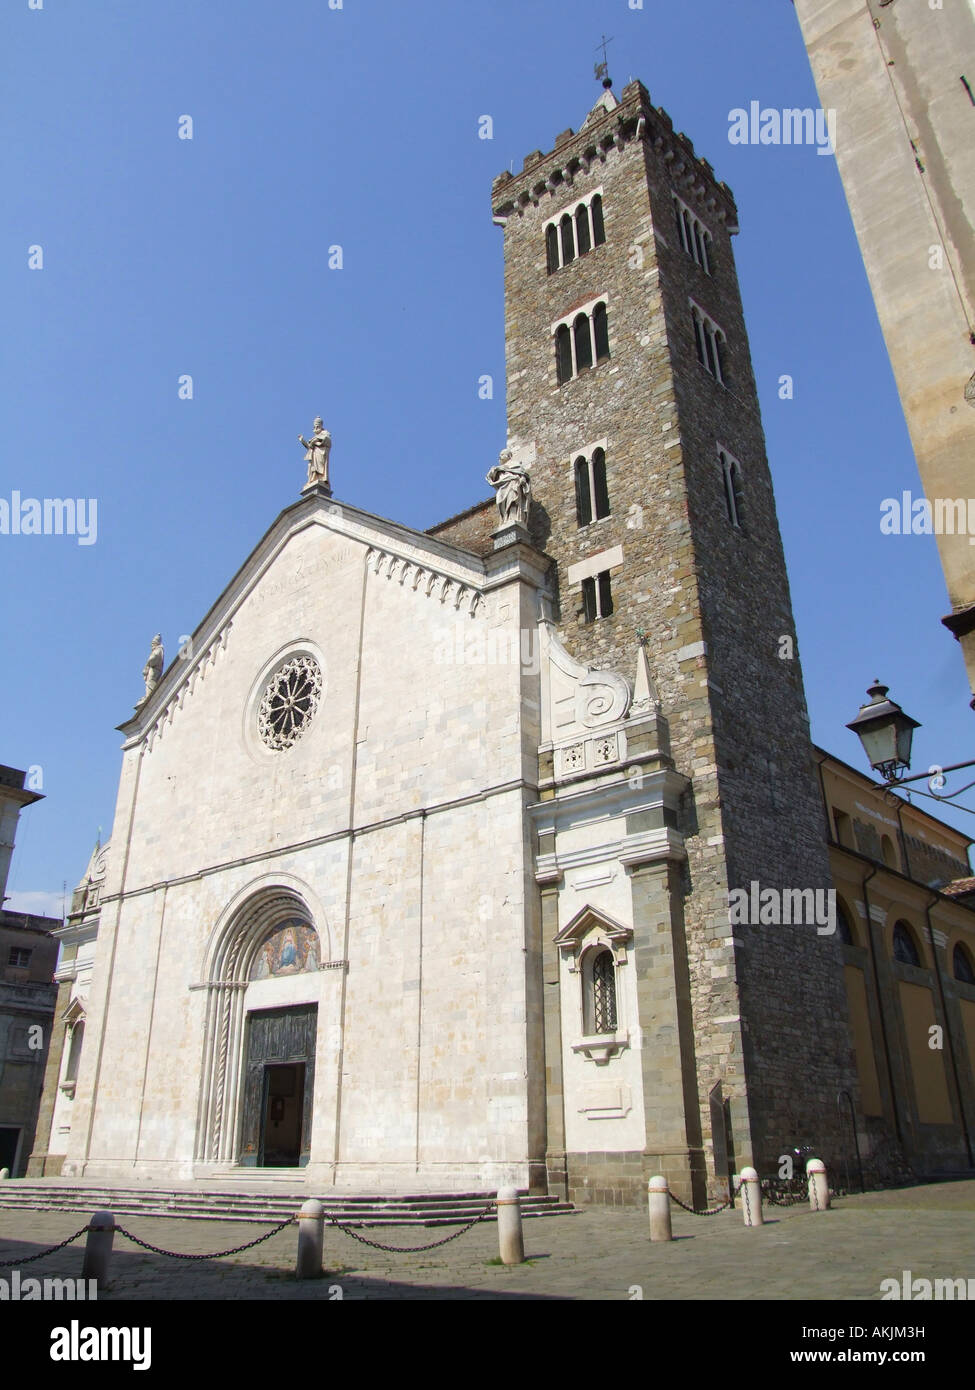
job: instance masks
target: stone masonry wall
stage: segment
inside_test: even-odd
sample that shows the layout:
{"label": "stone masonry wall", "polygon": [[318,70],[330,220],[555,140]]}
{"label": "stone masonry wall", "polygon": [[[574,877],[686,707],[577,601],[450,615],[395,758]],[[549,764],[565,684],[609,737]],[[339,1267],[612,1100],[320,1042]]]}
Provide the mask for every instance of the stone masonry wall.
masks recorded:
{"label": "stone masonry wall", "polygon": [[[703,1130],[710,1137],[709,1090],[720,1080],[729,1099],[739,1165],[752,1158],[768,1167],[791,1141],[836,1145],[835,1091],[852,1082],[838,946],[811,928],[741,928],[736,948],[728,922],[728,886],[827,886],[829,870],[811,764],[799,659],[780,660],[778,636],[795,632],[730,242],[737,221],[733,197],[635,82],[616,110],[601,112],[576,137],[562,136],[553,156],[529,155],[521,176],[501,175],[494,185],[494,215],[504,217],[509,444],[535,444],[533,530],[536,543],[557,560],[562,639],[577,660],[630,672],[640,628],[648,634],[651,662],[670,727],[676,766],[694,779],[685,813],[688,850],[686,922]],[[552,325],[575,308],[602,296],[608,307],[611,358],[558,387]],[[551,275],[546,271],[545,222],[601,187],[607,241]],[[581,621],[579,588],[568,585],[568,566],[620,545],[624,564],[612,572],[614,613],[590,626]],[[611,516],[578,528],[571,461],[587,446],[605,439]],[[697,362],[688,300],[691,294],[728,333],[731,388],[716,383]],[[693,206],[713,236],[713,273],[708,277],[679,246],[671,190]],[[744,476],[742,531],[728,522],[717,443],[739,458]]]}

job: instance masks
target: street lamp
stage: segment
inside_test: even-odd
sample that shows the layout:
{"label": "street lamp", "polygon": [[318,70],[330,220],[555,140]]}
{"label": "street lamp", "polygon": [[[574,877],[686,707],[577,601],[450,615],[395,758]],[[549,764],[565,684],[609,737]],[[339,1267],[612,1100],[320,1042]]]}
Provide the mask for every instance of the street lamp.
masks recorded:
{"label": "street lamp", "polygon": [[921,724],[903,712],[900,706],[887,698],[888,688],[876,681],[866,692],[871,698],[869,703],[861,706],[858,715],[846,726],[858,735],[871,767],[888,783],[898,780],[898,772],[909,770],[913,730]]}
{"label": "street lamp", "polygon": [[[949,794],[940,794],[945,786],[945,773],[975,765],[973,760],[946,766],[934,765],[927,772],[907,776],[899,775],[909,771],[913,731],[922,725],[904,712],[897,703],[888,699],[888,688],[876,681],[868,688],[869,702],[861,706],[857,716],[846,726],[857,734],[871,768],[879,773],[886,787],[891,788],[928,779],[928,793],[914,787],[917,794],[939,801],[956,805],[955,798],[975,785],[975,781]],[[969,806],[958,807],[975,814]]]}

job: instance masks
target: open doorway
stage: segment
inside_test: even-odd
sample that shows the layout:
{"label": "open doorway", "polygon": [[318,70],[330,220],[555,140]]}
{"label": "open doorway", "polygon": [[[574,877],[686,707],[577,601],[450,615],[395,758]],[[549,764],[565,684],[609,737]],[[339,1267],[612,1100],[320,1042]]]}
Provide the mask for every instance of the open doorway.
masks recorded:
{"label": "open doorway", "polygon": [[302,1150],[302,1126],[304,1107],[305,1063],[287,1063],[283,1064],[265,1064],[261,1121],[261,1142],[259,1166],[272,1167],[297,1167]]}

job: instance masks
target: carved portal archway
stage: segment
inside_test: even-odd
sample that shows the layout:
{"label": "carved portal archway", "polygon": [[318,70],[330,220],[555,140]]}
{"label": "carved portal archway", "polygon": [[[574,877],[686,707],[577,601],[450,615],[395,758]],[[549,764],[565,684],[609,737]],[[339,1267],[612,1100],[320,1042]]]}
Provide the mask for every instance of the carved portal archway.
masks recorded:
{"label": "carved portal archway", "polygon": [[232,1163],[236,1160],[243,1074],[242,1055],[246,1027],[245,994],[251,981],[319,969],[327,949],[326,940],[317,932],[312,913],[302,893],[291,887],[277,885],[260,888],[227,915],[227,919],[214,933],[208,953],[204,987],[207,992],[203,1060],[195,1158],[197,1162]]}

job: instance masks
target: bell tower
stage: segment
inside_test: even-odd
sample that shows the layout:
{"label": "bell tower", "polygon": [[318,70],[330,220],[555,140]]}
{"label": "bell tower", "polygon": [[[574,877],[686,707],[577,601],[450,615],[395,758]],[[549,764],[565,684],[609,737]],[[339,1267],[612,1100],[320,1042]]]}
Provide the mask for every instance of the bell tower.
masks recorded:
{"label": "bell tower", "polygon": [[687,854],[680,885],[703,1153],[710,1181],[721,1186],[726,1146],[737,1164],[776,1165],[777,1156],[800,1141],[846,1150],[835,1101],[837,1089],[854,1087],[839,939],[810,925],[729,925],[729,892],[753,884],[780,891],[830,888],[831,879],[787,578],[731,241],[738,228],[734,197],[640,82],[630,82],[618,99],[608,84],[578,131],[564,130],[548,153],[530,152],[519,174],[502,173],[493,183],[493,220],[504,229],[508,446],[531,473],[533,541],[555,561],[558,637],[579,664],[631,674],[641,643],[669,730],[674,767],[691,781],[679,811]]}

